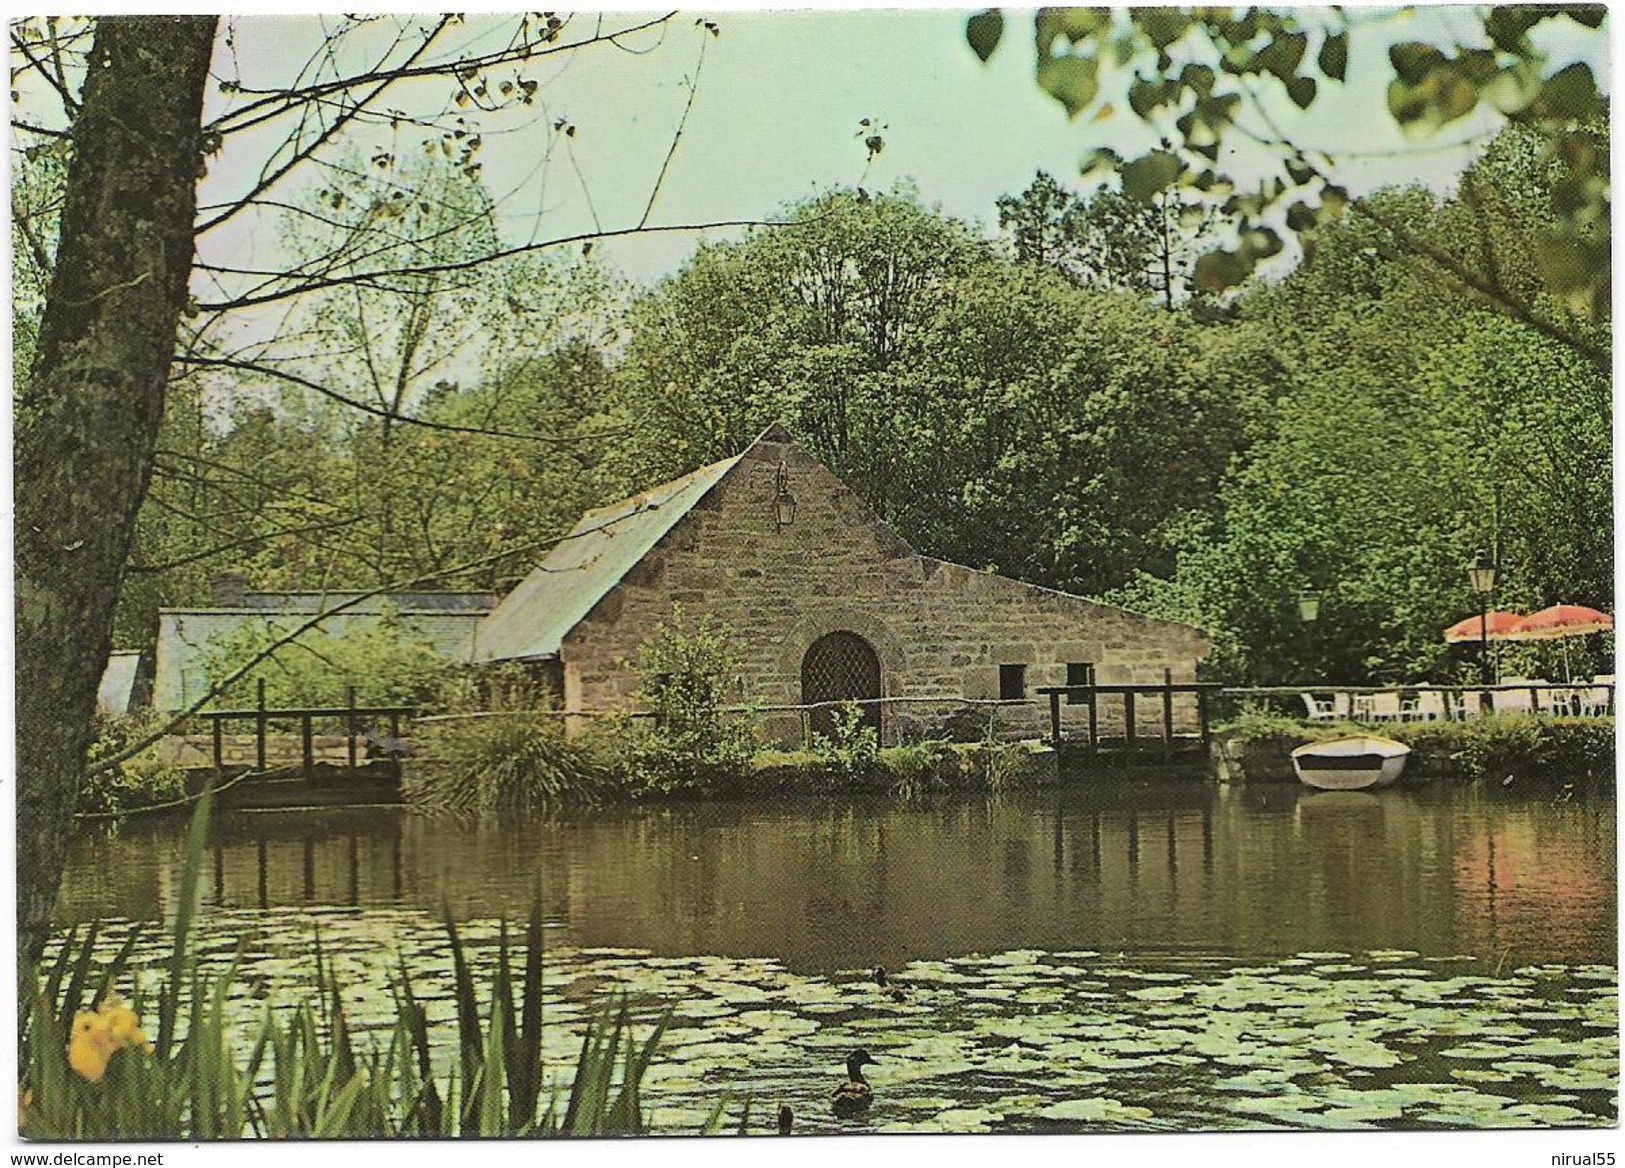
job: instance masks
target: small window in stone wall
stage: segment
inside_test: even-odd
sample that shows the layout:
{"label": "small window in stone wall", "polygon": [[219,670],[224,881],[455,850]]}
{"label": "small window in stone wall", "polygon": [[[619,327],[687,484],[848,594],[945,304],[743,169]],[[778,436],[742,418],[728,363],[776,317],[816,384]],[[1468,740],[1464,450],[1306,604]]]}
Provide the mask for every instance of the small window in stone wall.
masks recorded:
{"label": "small window in stone wall", "polygon": [[1000,664],[999,669],[999,699],[1005,701],[1022,700],[1026,698],[1026,664]]}
{"label": "small window in stone wall", "polygon": [[[1093,681],[1093,663],[1087,663],[1069,662],[1066,667],[1066,685],[1070,687],[1091,685]],[[1066,698],[1067,704],[1087,704],[1087,699],[1084,694],[1075,693],[1067,693]]]}

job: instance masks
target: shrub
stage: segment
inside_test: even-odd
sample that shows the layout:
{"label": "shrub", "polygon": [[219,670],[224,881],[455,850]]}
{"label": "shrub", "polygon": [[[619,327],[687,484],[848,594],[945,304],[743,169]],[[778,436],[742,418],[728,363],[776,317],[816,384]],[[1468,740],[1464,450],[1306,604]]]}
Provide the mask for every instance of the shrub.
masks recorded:
{"label": "shrub", "polygon": [[943,742],[919,742],[891,747],[880,751],[878,757],[879,766],[893,778],[892,793],[906,802],[916,802],[924,798],[927,793],[945,786],[941,774],[945,761],[952,753],[951,748]]}
{"label": "shrub", "polygon": [[1434,722],[1402,724],[1392,729],[1392,736],[1410,744],[1427,774],[1456,774],[1472,780],[1519,778],[1538,778],[1560,784],[1611,779],[1615,769],[1615,739],[1613,718],[1552,718],[1513,714],[1476,718],[1461,722]]}
{"label": "shrub", "polygon": [[[162,761],[156,744],[112,767],[89,775],[80,790],[77,811],[87,814],[116,814],[181,800],[187,794],[185,770],[178,764]],[[88,760],[92,763],[115,755],[161,730],[169,718],[164,714],[150,710],[122,717],[98,720],[99,736],[90,749]]]}
{"label": "shrub", "polygon": [[1031,762],[1032,755],[1027,746],[1018,742],[999,742],[990,739],[976,745],[960,749],[962,761],[961,770],[966,778],[995,796],[1001,795],[1020,778]]}
{"label": "shrub", "polygon": [[[267,701],[270,706],[343,705],[353,685],[360,705],[413,705],[425,698],[454,666],[434,649],[428,639],[406,625],[397,611],[386,607],[378,616],[351,618],[339,634],[315,627],[283,646],[216,697],[218,706],[252,707],[260,680],[265,680]],[[298,625],[291,622],[244,625],[231,633],[209,639],[202,656],[203,671],[210,680],[226,677],[269,648]]]}
{"label": "shrub", "polygon": [[879,764],[879,742],[876,728],[865,723],[863,709],[856,702],[845,702],[834,708],[831,734],[814,736],[813,753],[826,761],[836,782],[850,783],[868,778],[877,771]]}
{"label": "shrub", "polygon": [[629,764],[634,788],[663,794],[709,791],[747,775],[757,743],[751,718],[726,710],[738,688],[739,661],[730,648],[731,629],[707,616],[691,624],[681,606],[674,604],[671,619],[643,649],[634,665],[639,681],[638,698],[652,717],[640,721],[630,734]]}

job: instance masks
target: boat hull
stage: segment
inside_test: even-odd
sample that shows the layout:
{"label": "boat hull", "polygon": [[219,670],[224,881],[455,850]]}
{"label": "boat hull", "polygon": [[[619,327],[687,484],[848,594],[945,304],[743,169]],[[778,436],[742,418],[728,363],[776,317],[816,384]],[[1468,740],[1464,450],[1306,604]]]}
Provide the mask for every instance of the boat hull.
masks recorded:
{"label": "boat hull", "polygon": [[1324,790],[1361,790],[1388,786],[1398,781],[1402,774],[1409,754],[1409,747],[1389,739],[1362,737],[1308,745],[1294,750],[1292,756],[1295,772],[1300,781],[1311,787]]}

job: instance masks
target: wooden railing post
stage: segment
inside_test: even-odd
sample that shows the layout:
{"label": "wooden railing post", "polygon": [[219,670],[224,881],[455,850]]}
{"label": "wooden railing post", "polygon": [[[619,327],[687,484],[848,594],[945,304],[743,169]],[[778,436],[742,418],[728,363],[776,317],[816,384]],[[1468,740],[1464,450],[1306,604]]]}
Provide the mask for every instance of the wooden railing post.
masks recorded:
{"label": "wooden railing post", "polygon": [[1131,755],[1136,746],[1136,724],[1135,710],[1136,692],[1131,688],[1124,691],[1125,729],[1125,747]]}
{"label": "wooden railing post", "polygon": [[1096,689],[1096,672],[1093,663],[1088,666],[1087,681],[1089,687],[1087,695],[1088,715],[1088,747],[1091,753],[1097,752],[1098,746],[1098,695]]}
{"label": "wooden railing post", "polygon": [[1059,748],[1062,740],[1061,717],[1061,694],[1056,690],[1048,695],[1049,699],[1051,730],[1051,743],[1055,748]]}
{"label": "wooden railing post", "polygon": [[265,683],[264,677],[257,679],[256,750],[256,766],[258,771],[263,774],[267,768],[266,748],[267,726]]}
{"label": "wooden railing post", "polygon": [[1211,756],[1211,734],[1209,714],[1208,691],[1204,688],[1197,691],[1197,707],[1202,755],[1204,759]]}
{"label": "wooden railing post", "polygon": [[213,724],[212,733],[214,763],[217,779],[223,781],[225,773],[223,742],[223,718],[215,717],[211,719]]}
{"label": "wooden railing post", "polygon": [[305,776],[309,778],[314,772],[313,725],[312,715],[307,711],[301,714],[302,757]]}
{"label": "wooden railing post", "polygon": [[353,777],[357,767],[357,752],[356,739],[357,729],[356,686],[350,685],[347,691],[347,716],[346,721],[348,750],[347,754],[348,772]]}
{"label": "wooden railing post", "polygon": [[1165,668],[1162,694],[1163,714],[1163,762],[1168,763],[1172,760],[1174,727],[1173,716],[1173,706],[1172,673],[1171,668]]}

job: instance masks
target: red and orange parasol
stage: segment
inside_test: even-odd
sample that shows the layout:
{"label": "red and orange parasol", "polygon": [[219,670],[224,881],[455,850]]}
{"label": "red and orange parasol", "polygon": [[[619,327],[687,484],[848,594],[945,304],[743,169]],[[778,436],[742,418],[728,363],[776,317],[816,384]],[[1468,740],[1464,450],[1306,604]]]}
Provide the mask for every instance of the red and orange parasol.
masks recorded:
{"label": "red and orange parasol", "polygon": [[1525,619],[1521,614],[1504,611],[1490,611],[1486,619],[1478,614],[1457,622],[1444,631],[1444,641],[1448,644],[1472,642],[1477,643],[1485,639],[1485,627],[1487,623],[1489,640],[1511,640],[1511,631]]}
{"label": "red and orange parasol", "polygon": [[1520,619],[1508,632],[1507,639],[1520,640],[1541,640],[1583,636],[1599,632],[1612,631],[1615,623],[1610,615],[1584,605],[1556,604]]}

